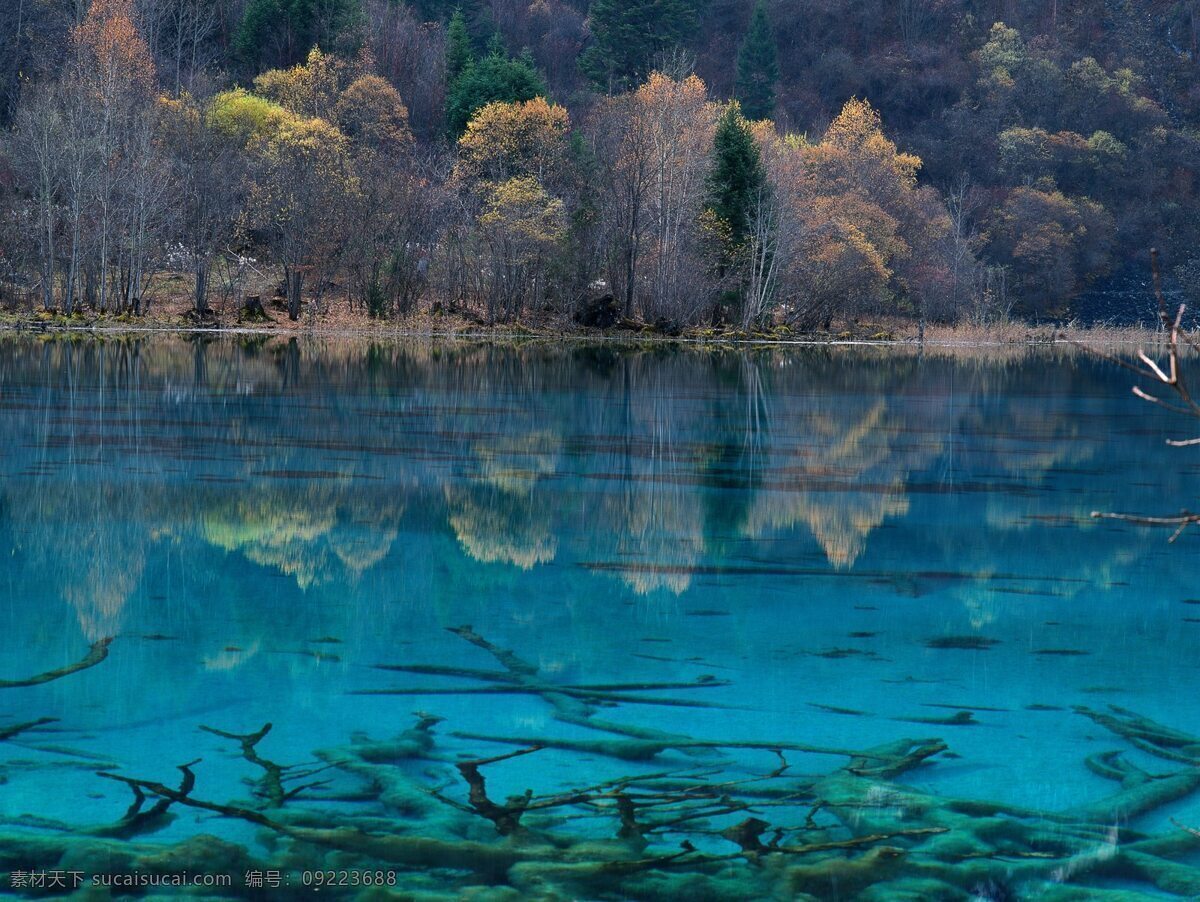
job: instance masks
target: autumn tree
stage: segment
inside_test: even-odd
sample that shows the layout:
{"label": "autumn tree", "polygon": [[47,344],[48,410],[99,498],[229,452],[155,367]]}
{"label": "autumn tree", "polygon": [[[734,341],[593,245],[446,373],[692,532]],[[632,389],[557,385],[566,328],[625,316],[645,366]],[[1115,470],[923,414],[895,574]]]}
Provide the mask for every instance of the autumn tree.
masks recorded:
{"label": "autumn tree", "polygon": [[376,75],[362,75],[344,90],[335,104],[336,121],[348,139],[359,188],[349,199],[349,231],[345,260],[354,291],[372,317],[385,317],[410,311],[426,286],[428,266],[435,230],[433,219],[442,195],[428,161],[416,152],[403,100],[392,86]]}
{"label": "autumn tree", "polygon": [[717,115],[716,106],[708,101],[705,84],[695,75],[680,81],[655,73],[637,92],[652,119],[654,150],[652,170],[656,190],[652,194],[650,212],[650,232],[652,239],[651,273],[652,281],[645,310],[649,318],[664,318],[680,323],[689,322],[706,303],[704,290],[700,281],[702,248],[698,226]]}
{"label": "autumn tree", "polygon": [[498,315],[511,316],[519,314],[526,301],[538,303],[546,294],[545,273],[549,259],[565,236],[566,214],[562,201],[551,196],[535,177],[518,176],[493,185],[487,190],[483,208],[477,220],[484,243],[488,249],[491,268],[487,301],[489,318],[494,321]]}
{"label": "autumn tree", "polygon": [[268,124],[252,132],[248,144],[251,160],[251,181],[244,226],[268,248],[283,270],[289,318],[296,320],[301,314],[304,285],[311,275],[319,296],[321,275],[337,265],[342,250],[347,202],[358,194],[359,182],[351,165],[349,140],[336,126],[323,119],[301,117],[277,107],[263,117]]}
{"label": "autumn tree", "polygon": [[176,99],[162,99],[162,140],[173,170],[175,216],[172,220],[171,236],[190,264],[193,275],[193,311],[198,318],[208,316],[212,269],[219,254],[228,253],[235,242],[235,223],[244,202],[244,178],[246,162],[243,143],[215,126],[209,104],[185,94]]}
{"label": "autumn tree", "polygon": [[737,56],[737,95],[745,116],[753,120],[770,118],[774,113],[776,87],[779,77],[779,68],[775,39],[768,16],[766,0],[759,0],[755,5],[750,24]]}
{"label": "autumn tree", "polygon": [[655,156],[655,142],[650,117],[638,95],[631,93],[607,98],[599,104],[589,128],[602,175],[601,211],[608,260],[609,284],[621,300],[624,317],[632,317],[638,288],[641,262],[649,224],[650,195],[653,188],[653,163]]}
{"label": "autumn tree", "polygon": [[408,110],[398,91],[384,79],[371,73],[356,78],[338,96],[332,112],[334,120],[354,146],[395,158],[412,148],[413,138],[408,122]]}
{"label": "autumn tree", "polygon": [[523,102],[495,102],[487,104],[475,113],[458,142],[459,159],[456,169],[457,176],[463,180],[497,182],[520,176],[531,176],[544,184],[561,185],[569,153],[570,119],[564,107],[548,103],[542,96]]}
{"label": "autumn tree", "polygon": [[608,216],[604,226],[611,280],[629,310],[636,306],[643,317],[690,323],[707,304],[700,222],[718,108],[708,101],[706,85],[695,75],[678,81],[657,71],[631,95],[607,99],[592,122],[592,141],[600,170],[604,175],[601,210]]}
{"label": "autumn tree", "polygon": [[[94,0],[81,24],[72,31],[73,61],[63,86],[71,112],[71,144],[89,144],[96,163],[85,162],[86,151],[77,150],[71,179],[80,177],[90,182],[87,198],[77,198],[72,217],[88,215],[93,223],[94,243],[84,267],[86,298],[95,300],[102,312],[116,305],[140,312],[153,233],[164,213],[167,187],[160,145],[156,140],[159,110],[154,98],[155,74],[149,49],[134,23],[133,0]],[[77,260],[73,259],[66,290],[73,293]],[[74,234],[80,233],[78,218],[71,225]],[[95,165],[89,174],[78,170]]]}
{"label": "autumn tree", "polygon": [[[475,261],[491,258],[479,218],[492,188],[529,173],[565,209],[567,236],[545,260],[546,299],[576,298],[602,270],[626,315],[696,323],[723,291],[741,291],[743,321],[753,294],[796,323],[824,325],[831,317],[883,313],[943,318],[988,307],[984,299],[1021,295],[1027,313],[1064,312],[1092,285],[1122,271],[1134,249],[1158,245],[1171,266],[1187,264],[1200,244],[1200,92],[1195,91],[1196,0],[1158,4],[1148,17],[1126,5],[902,0],[898,3],[805,0],[783,17],[769,0],[701,4],[695,0],[493,0],[16,0],[0,6],[0,130],[4,266],[49,309],[140,310],[161,284],[152,274],[168,259],[192,273],[196,306],[206,304],[206,269],[227,260],[230,232],[206,212],[205,185],[230,225],[265,171],[259,150],[298,120],[318,120],[342,136],[347,169],[358,187],[326,210],[332,234],[354,218],[382,224],[377,244],[360,235],[311,251],[307,265],[334,272],[327,281],[306,276],[306,287],[325,291],[329,282],[383,313],[404,309],[423,282],[420,265],[476,282],[462,297],[482,298],[490,288]],[[681,89],[693,68],[707,77],[715,95],[739,99],[772,186],[736,243],[730,233],[715,267],[710,239],[739,226],[740,216],[706,216],[717,108]],[[456,143],[475,114],[493,102],[522,103],[556,96],[585,118],[554,179],[529,168],[526,149],[480,157]],[[841,109],[828,134],[774,135],[767,116],[811,129]],[[730,248],[757,248],[757,271],[742,253],[736,280]],[[205,100],[232,72],[245,87]],[[244,238],[260,240],[270,232],[260,222]],[[921,151],[921,167],[895,145]],[[469,167],[475,188],[459,190]],[[464,256],[445,266],[449,247]]]}
{"label": "autumn tree", "polygon": [[906,238],[919,234],[932,245],[937,229],[948,226],[928,208],[927,197],[916,189],[916,173],[921,160],[901,152],[884,134],[878,113],[866,101],[850,100],[816,144],[799,137],[777,138],[771,130],[760,131],[760,141],[779,206],[776,253],[783,259],[777,276],[780,300],[785,316],[801,328],[827,327],[835,316],[852,316],[891,309],[912,290],[917,293],[922,287],[914,280],[911,286],[898,279],[914,252]]}
{"label": "autumn tree", "polygon": [[209,105],[206,118],[210,125],[224,135],[241,140],[245,144],[264,139],[275,133],[294,115],[278,104],[240,88],[235,88],[215,96]]}
{"label": "autumn tree", "polygon": [[980,220],[986,204],[987,194],[974,185],[966,174],[962,174],[942,192],[947,226],[940,240],[939,257],[945,262],[947,279],[941,298],[932,298],[927,306],[934,318],[943,320],[966,319],[982,324],[1007,316],[1002,300],[987,286],[987,267],[979,258],[985,242]]}
{"label": "autumn tree", "polygon": [[255,81],[255,94],[237,88],[218,97],[210,116],[225,132],[242,136],[254,162],[247,226],[272,250],[284,267],[290,316],[298,317],[305,281],[320,291],[324,282],[310,276],[343,271],[349,278],[348,295],[359,300],[373,317],[409,310],[425,284],[438,188],[415,150],[405,102],[390,82],[351,63],[313,48],[304,64],[263,73]]}
{"label": "autumn tree", "polygon": [[[34,224],[32,239],[36,245],[42,305],[46,311],[55,307],[62,244],[70,240],[78,244],[78,236],[69,229],[67,211],[73,207],[68,174],[74,149],[68,143],[68,110],[64,108],[63,95],[55,85],[42,85],[27,93],[25,100],[17,115],[9,145],[10,161],[33,205],[28,220]],[[68,284],[64,297],[64,312],[71,314],[73,295]],[[77,229],[80,218],[73,217]]]}
{"label": "autumn tree", "polygon": [[289,68],[269,70],[254,78],[254,93],[272,101],[295,115],[334,120],[334,109],[343,87],[354,75],[353,68],[344,60],[314,47],[308,53],[305,61]]}
{"label": "autumn tree", "polygon": [[1014,189],[989,221],[989,252],[993,258],[1012,267],[1017,289],[1031,312],[1037,314],[1059,310],[1089,282],[1107,269],[1115,228],[1111,217],[1100,204],[1085,198],[1071,198],[1056,190],[1024,187]]}
{"label": "autumn tree", "polygon": [[547,268],[565,234],[567,211],[562,195],[568,183],[570,159],[570,122],[566,110],[539,97],[520,103],[489,103],[473,116],[458,143],[459,159],[454,171],[454,180],[463,200],[467,226],[481,240],[489,261],[486,290],[489,317],[517,315],[527,302],[541,302],[547,295]]}
{"label": "autumn tree", "polygon": [[441,227],[439,217],[444,207],[442,186],[436,179],[433,165],[426,161],[372,152],[359,158],[356,166],[361,188],[349,201],[349,221],[354,226],[348,230],[345,262],[352,291],[371,317],[381,318],[410,313],[428,286],[430,262]]}

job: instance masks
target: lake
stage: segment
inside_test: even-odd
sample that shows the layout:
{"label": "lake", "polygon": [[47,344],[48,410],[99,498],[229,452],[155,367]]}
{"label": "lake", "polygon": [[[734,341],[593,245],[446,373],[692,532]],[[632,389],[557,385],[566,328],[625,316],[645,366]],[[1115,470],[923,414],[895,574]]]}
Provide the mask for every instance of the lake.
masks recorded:
{"label": "lake", "polygon": [[144,881],[229,879],[219,895],[287,898],[307,891],[348,898],[389,889],[424,899],[1105,898],[1200,894],[1199,840],[1175,824],[1200,824],[1200,586],[1196,585],[1197,536],[1090,519],[1092,510],[1172,513],[1191,502],[1200,472],[1194,450],[1167,448],[1164,437],[1190,438],[1193,424],[1131,396],[1132,374],[1076,351],[1004,352],[988,357],[894,348],[700,348],[238,339],[23,337],[0,337],[0,628],[0,871],[18,892],[53,893],[30,874]]}

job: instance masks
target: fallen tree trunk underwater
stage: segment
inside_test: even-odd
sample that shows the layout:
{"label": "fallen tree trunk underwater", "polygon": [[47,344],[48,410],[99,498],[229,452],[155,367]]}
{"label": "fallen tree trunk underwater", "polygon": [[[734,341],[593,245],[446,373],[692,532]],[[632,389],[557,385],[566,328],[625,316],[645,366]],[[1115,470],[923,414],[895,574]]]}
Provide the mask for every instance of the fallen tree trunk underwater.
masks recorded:
{"label": "fallen tree trunk underwater", "polygon": [[[134,796],[126,814],[113,824],[79,826],[15,818],[0,850],[0,870],[51,869],[104,860],[106,871],[225,873],[272,869],[395,870],[400,891],[430,899],[457,898],[471,888],[495,887],[499,898],[760,899],[968,899],[972,898],[1133,899],[1151,893],[1190,897],[1200,894],[1199,834],[1181,825],[1150,834],[1132,822],[1196,794],[1200,787],[1200,739],[1121,708],[1075,710],[1139,752],[1171,764],[1168,773],[1149,773],[1116,750],[1101,751],[1080,764],[1116,786],[1108,796],[1060,811],[941,796],[909,786],[904,779],[938,762],[949,748],[940,738],[901,738],[860,750],[827,748],[786,741],[728,741],[676,735],[593,717],[598,708],[636,701],[635,692],[701,688],[718,682],[582,685],[558,685],[514,652],[493,645],[468,626],[450,631],[494,657],[504,669],[495,672],[416,665],[385,665],[385,670],[457,678],[520,690],[545,700],[553,720],[611,735],[592,741],[552,735],[498,736],[463,731],[438,734],[441,716],[417,711],[413,725],[387,740],[358,736],[346,746],[314,751],[315,764],[280,765],[260,752],[272,725],[242,733],[200,725],[206,734],[231,743],[252,771],[246,778],[250,799],[221,802],[204,799],[202,760],[180,764],[178,785],[100,769],[96,776],[126,786]],[[663,759],[664,765],[543,792],[532,789],[499,800],[490,789],[488,772],[517,758],[574,755],[573,773],[604,762],[607,769]],[[249,824],[264,836],[263,852],[203,834],[169,845],[145,840],[185,810]],[[795,755],[845,759],[825,773],[795,772]],[[489,757],[462,757],[463,742],[521,746]],[[754,771],[732,753],[763,750],[775,756],[775,766]],[[334,897],[353,897],[365,889],[329,887]]]}

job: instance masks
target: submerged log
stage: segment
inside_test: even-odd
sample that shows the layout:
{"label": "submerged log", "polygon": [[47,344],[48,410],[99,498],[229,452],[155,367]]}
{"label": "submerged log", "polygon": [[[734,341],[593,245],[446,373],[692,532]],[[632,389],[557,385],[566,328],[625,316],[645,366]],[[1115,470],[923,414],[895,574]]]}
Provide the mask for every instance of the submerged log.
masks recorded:
{"label": "submerged log", "polygon": [[[439,746],[437,714],[417,713],[415,724],[388,740],[357,736],[346,746],[314,753],[338,786],[311,801],[284,785],[312,774],[268,761],[257,752],[271,725],[245,735],[204,727],[213,735],[240,743],[243,759],[261,770],[259,803],[219,802],[197,797],[195,761],[181,766],[178,787],[106,771],[99,776],[127,785],[135,798],[119,823],[31,844],[21,866],[112,852],[121,863],[145,864],[145,853],[127,840],[165,825],[183,808],[243,821],[273,834],[271,868],[294,868],[296,860],[336,861],[339,868],[374,868],[383,862],[411,875],[413,893],[427,891],[430,872],[441,868],[454,891],[481,885],[500,887],[497,893],[537,898],[953,898],[988,897],[1104,898],[1107,880],[1123,891],[1200,895],[1200,871],[1191,857],[1200,849],[1200,830],[1179,828],[1151,834],[1129,826],[1129,821],[1200,793],[1200,739],[1122,708],[1076,710],[1132,747],[1170,763],[1165,773],[1152,773],[1112,749],[1092,755],[1082,765],[1115,786],[1107,797],[1063,810],[1046,810],[986,800],[944,797],[904,782],[909,775],[934,765],[949,748],[940,738],[900,739],[857,750],[771,740],[719,741],[670,734],[596,718],[597,696],[701,687],[702,683],[557,684],[513,651],[495,646],[467,626],[450,631],[500,662],[501,671],[471,670],[429,665],[388,665],[388,669],[468,679],[491,689],[530,692],[547,702],[553,720],[610,734],[601,738],[454,732],[457,739],[521,746],[493,757],[463,757]],[[591,755],[641,763],[667,752],[710,756],[670,770],[635,773],[540,793],[531,788],[500,801],[489,790],[486,769],[522,755],[579,754],[575,772],[585,772]],[[824,773],[793,774],[784,751],[842,757]],[[755,774],[729,752],[767,750],[778,756],[779,765]],[[160,848],[160,860],[193,863],[203,843]],[[915,718],[953,727],[968,721],[963,713],[948,718]],[[31,818],[19,823],[29,830],[62,830]],[[222,848],[230,862],[250,855]],[[304,802],[335,801],[337,807]]]}
{"label": "submerged log", "polygon": [[107,658],[109,646],[113,641],[112,637],[103,638],[92,644],[87,655],[79,661],[69,665],[24,679],[16,680],[0,680],[0,689],[27,687],[57,680],[83,670],[96,666]]}

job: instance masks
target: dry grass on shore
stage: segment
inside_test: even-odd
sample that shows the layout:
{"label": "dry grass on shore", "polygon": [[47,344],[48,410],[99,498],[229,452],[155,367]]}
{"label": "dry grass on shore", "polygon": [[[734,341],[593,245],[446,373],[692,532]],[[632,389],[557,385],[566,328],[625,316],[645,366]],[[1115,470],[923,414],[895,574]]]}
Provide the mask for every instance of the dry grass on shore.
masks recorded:
{"label": "dry grass on shore", "polygon": [[[894,318],[836,323],[828,332],[799,332],[784,326],[761,332],[746,332],[725,328],[699,327],[670,336],[645,323],[628,322],[607,330],[582,328],[563,315],[549,312],[528,315],[515,322],[488,324],[481,311],[432,312],[429,308],[392,320],[373,319],[341,299],[323,304],[319,313],[309,307],[299,320],[291,321],[285,311],[265,300],[269,321],[242,322],[234,306],[215,307],[212,316],[197,321],[187,295],[170,295],[155,301],[148,312],[140,316],[103,314],[85,310],[69,318],[28,306],[0,311],[0,329],[45,332],[139,333],[144,332],[252,333],[293,337],[360,337],[383,340],[416,337],[497,340],[603,340],[634,343],[667,342],[708,345],[780,345],[791,344],[916,346],[919,342],[919,324],[909,319]],[[1137,326],[1128,327],[1032,324],[1014,319],[986,324],[925,325],[923,347],[945,354],[1025,349],[1043,346],[1121,348],[1154,347],[1166,340],[1163,331]]]}

